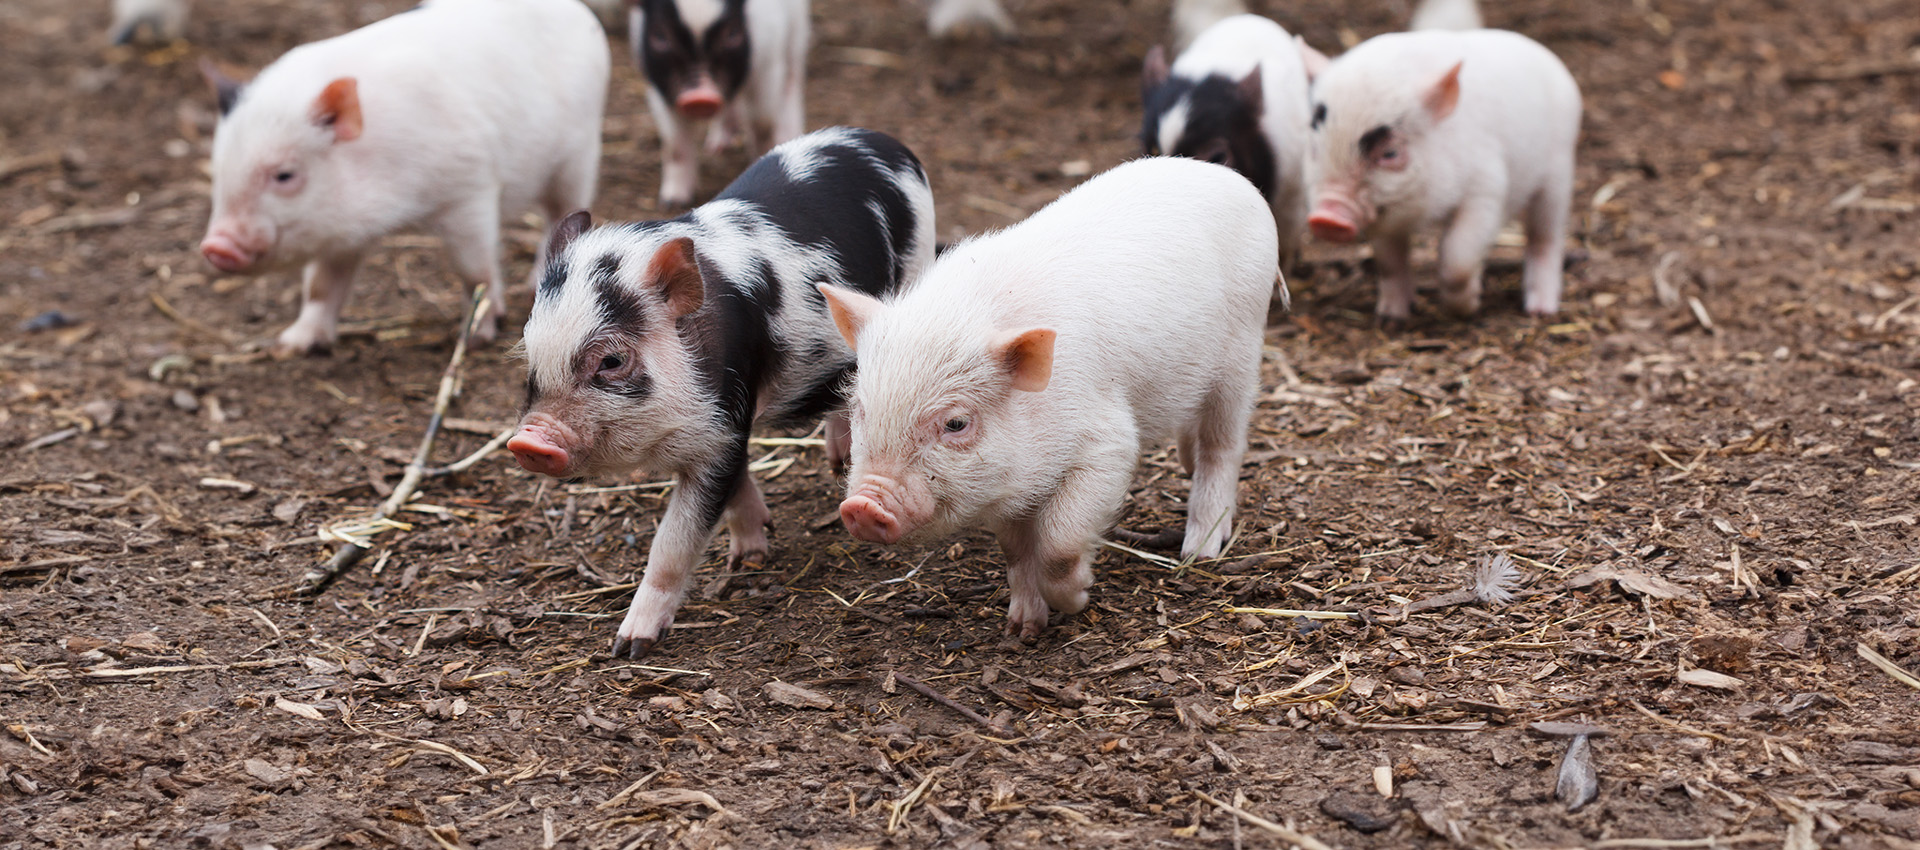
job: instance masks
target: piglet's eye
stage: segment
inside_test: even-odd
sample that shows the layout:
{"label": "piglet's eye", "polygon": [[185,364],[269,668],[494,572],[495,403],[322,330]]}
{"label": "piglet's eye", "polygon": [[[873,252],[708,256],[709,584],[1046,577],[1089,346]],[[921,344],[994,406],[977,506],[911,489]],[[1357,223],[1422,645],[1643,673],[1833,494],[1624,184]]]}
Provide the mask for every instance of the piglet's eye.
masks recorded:
{"label": "piglet's eye", "polygon": [[277,183],[284,184],[291,182],[296,177],[295,173],[289,170],[278,171],[274,176],[274,179]]}
{"label": "piglet's eye", "polygon": [[947,420],[944,425],[944,428],[947,433],[958,433],[965,430],[970,422],[965,417],[954,417]]}
{"label": "piglet's eye", "polygon": [[608,354],[600,361],[599,370],[603,372],[616,370],[620,368],[624,365],[624,358],[617,354]]}

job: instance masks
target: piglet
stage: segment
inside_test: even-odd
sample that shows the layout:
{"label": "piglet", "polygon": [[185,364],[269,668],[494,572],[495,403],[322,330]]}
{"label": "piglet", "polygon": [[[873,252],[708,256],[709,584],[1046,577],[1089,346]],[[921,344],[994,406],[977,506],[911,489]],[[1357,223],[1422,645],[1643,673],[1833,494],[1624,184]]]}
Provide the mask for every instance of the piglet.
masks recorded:
{"label": "piglet", "polygon": [[1071,614],[1087,606],[1095,541],[1116,521],[1142,451],[1174,442],[1193,479],[1182,553],[1206,559],[1220,554],[1234,526],[1239,470],[1258,387],[1264,319],[1276,272],[1277,238],[1266,202],[1248,181],[1228,168],[1188,158],[1138,159],[1096,176],[1014,227],[955,245],[911,289],[891,300],[824,286],[835,322],[859,358],[852,396],[852,468],[840,519],[856,538],[875,543],[930,542],[962,528],[981,527],[996,533],[1009,561],[1008,633],[1032,638],[1045,629],[1050,607]]}
{"label": "piglet", "polygon": [[184,33],[190,10],[190,0],[113,0],[113,19],[108,32],[110,43],[117,45],[124,45],[140,39],[162,42],[180,38]]}
{"label": "piglet", "polygon": [[200,253],[223,273],[247,273],[304,264],[304,302],[297,321],[278,336],[276,354],[325,353],[336,340],[338,318],[361,260],[384,236],[413,227],[441,237],[457,274],[470,285],[486,282],[492,307],[476,333],[482,341],[493,339],[505,299],[499,263],[500,220],[536,206],[552,220],[590,203],[596,178],[610,59],[604,33],[590,10],[577,0],[431,0],[423,5],[343,35],[290,50],[243,87],[204,63],[222,112],[213,143],[213,211]]}
{"label": "piglet", "polygon": [[740,135],[751,152],[765,135],[776,145],[794,138],[804,130],[804,83],[810,28],[808,0],[634,0],[628,29],[636,61],[648,81],[648,105],[664,142],[660,202],[667,207],[684,207],[692,203],[697,183],[695,136],[702,126],[708,126],[707,150],[716,153]]}
{"label": "piglet", "polygon": [[[936,38],[950,38],[966,32],[984,29],[1000,39],[1011,39],[1017,35],[1017,25],[998,0],[929,0],[927,22],[928,32]],[[1202,30],[1223,18],[1248,11],[1244,0],[1175,0],[1172,11],[1172,23],[1176,44],[1185,46]]]}
{"label": "piglet", "polygon": [[1141,135],[1142,150],[1149,156],[1168,154],[1224,164],[1240,172],[1269,200],[1278,230],[1282,267],[1293,261],[1304,235],[1308,210],[1304,172],[1308,134],[1308,84],[1304,62],[1293,36],[1273,21],[1256,15],[1234,15],[1206,28],[1169,67],[1164,50],[1157,45],[1149,51],[1143,70],[1142,87],[1145,115]]}
{"label": "piglet", "polygon": [[1457,30],[1461,31],[1479,29],[1485,26],[1476,0],[1418,0],[1410,20],[1409,30]]}
{"label": "piglet", "polygon": [[1441,225],[1439,271],[1445,303],[1465,315],[1479,310],[1484,258],[1503,224],[1518,217],[1523,224],[1527,243],[1523,275],[1524,307],[1532,315],[1551,315],[1558,310],[1562,286],[1562,264],[1582,106],[1578,84],[1550,50],[1519,34],[1498,30],[1428,31],[1379,35],[1330,62],[1314,61],[1312,128],[1315,179],[1309,224],[1316,237],[1341,243],[1369,236],[1381,275],[1376,313],[1385,322],[1409,318],[1414,291],[1409,258],[1412,235],[1422,227]]}
{"label": "piglet", "polygon": [[723,515],[730,531],[729,570],[757,564],[766,558],[768,511],[746,465],[752,426],[803,423],[827,416],[828,457],[838,467],[848,451],[842,396],[855,360],[837,334],[815,281],[874,296],[886,296],[921,274],[933,251],[933,201],[925,175],[909,149],[880,133],[833,127],[775,147],[709,203],[671,220],[588,228],[586,213],[574,213],[555,227],[547,248],[549,263],[523,336],[528,368],[526,411],[508,447],[525,470],[562,478],[615,474],[640,468],[672,474],[675,484],[648,554],[645,573],[614,644],[614,654],[639,658],[665,634],[684,595],[690,574]]}

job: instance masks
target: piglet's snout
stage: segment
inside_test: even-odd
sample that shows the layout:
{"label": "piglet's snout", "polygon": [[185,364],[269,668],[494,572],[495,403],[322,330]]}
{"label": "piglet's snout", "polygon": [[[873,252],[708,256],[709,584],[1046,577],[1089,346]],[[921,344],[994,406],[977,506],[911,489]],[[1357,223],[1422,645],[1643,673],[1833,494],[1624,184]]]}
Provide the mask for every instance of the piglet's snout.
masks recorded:
{"label": "piglet's snout", "polygon": [[1316,203],[1307,222],[1315,237],[1325,241],[1345,243],[1358,239],[1362,216],[1357,208],[1346,199],[1335,196],[1323,196]]}
{"label": "piglet's snout", "polygon": [[709,119],[719,112],[723,104],[723,99],[718,89],[711,80],[703,78],[693,87],[681,92],[675,100],[675,107],[684,116],[694,119]]}
{"label": "piglet's snout", "polygon": [[558,477],[565,477],[570,461],[569,452],[550,431],[534,423],[525,423],[507,444],[507,448],[511,451],[522,468],[535,473]]}
{"label": "piglet's snout", "polygon": [[886,508],[883,501],[866,492],[853,494],[840,505],[840,515],[843,523],[854,537],[864,541],[883,544],[895,544],[902,536],[902,528],[894,513]]}
{"label": "piglet's snout", "polygon": [[254,261],[251,253],[240,246],[237,240],[224,233],[215,232],[207,235],[199,247],[204,258],[213,266],[223,272],[230,273],[241,272],[252,266]]}

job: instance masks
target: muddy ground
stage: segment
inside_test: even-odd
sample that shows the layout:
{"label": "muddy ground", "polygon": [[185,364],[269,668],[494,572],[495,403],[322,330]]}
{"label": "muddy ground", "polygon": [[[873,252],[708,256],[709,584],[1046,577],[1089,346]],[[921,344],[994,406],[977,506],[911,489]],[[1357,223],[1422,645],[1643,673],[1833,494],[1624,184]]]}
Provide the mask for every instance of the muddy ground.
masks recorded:
{"label": "muddy ground", "polygon": [[[0,8],[0,393],[0,845],[30,847],[1282,847],[1285,841],[1225,805],[1340,847],[1920,847],[1920,692],[1866,658],[1920,671],[1920,72],[1920,19],[1909,2],[1489,2],[1489,23],[1531,34],[1565,58],[1588,98],[1566,310],[1552,322],[1520,316],[1515,248],[1502,248],[1482,315],[1376,330],[1366,249],[1316,245],[1295,275],[1295,311],[1271,316],[1269,365],[1241,498],[1244,524],[1226,560],[1181,566],[1105,549],[1091,607],[1029,646],[1002,638],[1006,585],[996,545],[983,535],[897,552],[853,542],[832,520],[836,483],[816,447],[764,445],[777,555],[762,573],[722,577],[718,542],[670,639],[641,664],[607,654],[662,500],[648,477],[567,485],[533,478],[496,453],[464,474],[433,478],[364,562],[312,600],[285,591],[333,548],[321,531],[368,515],[418,444],[465,299],[430,239],[393,238],[362,274],[349,335],[331,358],[271,362],[255,350],[295,314],[290,276],[221,277],[199,259],[212,103],[193,66],[199,55],[256,68],[291,46],[397,12],[406,3],[203,0],[184,43],[153,50],[106,49],[106,3],[10,0]],[[1134,151],[1139,57],[1166,33],[1166,2],[1017,2],[1020,40],[932,43],[896,0],[819,0],[808,122],[862,124],[899,135],[929,163],[943,239],[1004,225]],[[609,217],[654,217],[659,155],[636,73],[617,66],[598,210]],[[501,345],[473,353],[435,465],[472,453],[516,415],[519,366]],[[1401,26],[1399,0],[1255,5],[1325,47]],[[1145,458],[1125,525],[1148,531],[1179,522],[1186,480],[1165,452]],[[1599,797],[1572,813],[1554,794],[1568,741],[1540,723],[1584,724]],[[1499,552],[1522,576],[1510,604],[1448,598]],[[525,275],[536,229],[516,227],[508,274]],[[738,151],[706,170],[704,195],[747,161]],[[30,332],[21,323],[52,309],[79,324]],[[507,336],[516,335],[532,294],[517,286]],[[910,677],[978,719],[914,691]]]}

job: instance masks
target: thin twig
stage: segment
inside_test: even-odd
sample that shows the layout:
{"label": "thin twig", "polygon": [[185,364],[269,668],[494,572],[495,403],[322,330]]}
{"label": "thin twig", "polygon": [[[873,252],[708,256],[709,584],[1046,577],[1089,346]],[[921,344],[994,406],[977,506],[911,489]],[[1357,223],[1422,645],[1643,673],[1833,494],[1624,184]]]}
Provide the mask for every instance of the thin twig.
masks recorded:
{"label": "thin twig", "polygon": [[1683,724],[1659,715],[1642,705],[1637,701],[1629,700],[1629,704],[1648,718],[1686,734],[1703,737],[1722,742],[1729,742],[1736,740],[1723,735]]}
{"label": "thin twig", "polygon": [[1006,736],[1011,732],[978,713],[937,691],[926,684],[906,674],[895,672],[891,674],[896,681],[907,686],[940,704],[946,706],[967,719],[986,728],[997,735]]}
{"label": "thin twig", "polygon": [[1920,74],[1920,62],[1902,60],[1890,62],[1877,62],[1835,67],[1803,70],[1786,74],[1784,81],[1795,84],[1818,82],[1837,82],[1897,75]]}
{"label": "thin twig", "polygon": [[461,460],[443,467],[437,467],[425,470],[422,477],[432,478],[463,473],[508,442],[517,432],[517,428],[510,426],[489,440],[487,444]]}
{"label": "thin twig", "polygon": [[1900,667],[1880,653],[1863,643],[1856,643],[1856,652],[1859,657],[1871,663],[1896,680],[1920,691],[1920,679]]}
{"label": "thin twig", "polygon": [[[432,414],[416,453],[405,469],[402,479],[369,522],[376,523],[398,512],[412,496],[425,475],[427,461],[458,383],[458,373],[464,359],[471,336],[482,317],[490,311],[491,305],[483,287],[476,287],[473,311],[463,325],[452,355],[442,375]],[[308,570],[293,591],[295,595],[314,595],[323,590],[366,554],[372,546],[365,547],[353,542],[341,543],[328,563]]]}
{"label": "thin twig", "polygon": [[1224,811],[1284,841],[1308,850],[1333,850],[1329,846],[1311,836],[1286,827],[1246,811],[1238,807],[1213,797],[1203,791],[1195,789],[1194,794]]}

